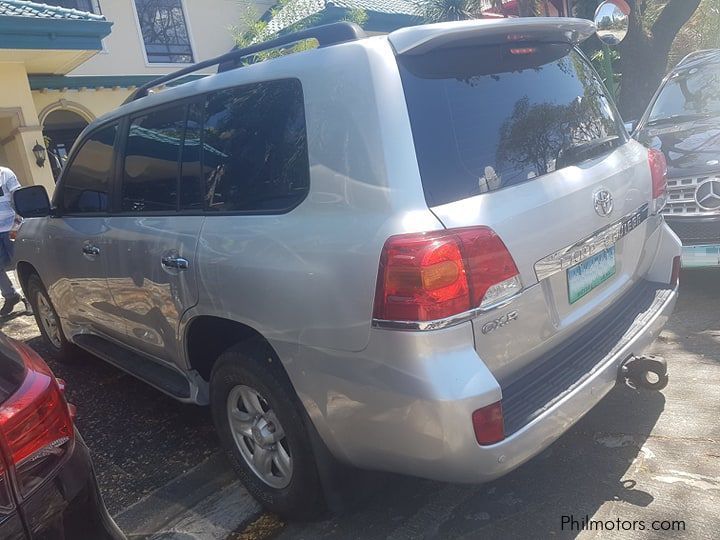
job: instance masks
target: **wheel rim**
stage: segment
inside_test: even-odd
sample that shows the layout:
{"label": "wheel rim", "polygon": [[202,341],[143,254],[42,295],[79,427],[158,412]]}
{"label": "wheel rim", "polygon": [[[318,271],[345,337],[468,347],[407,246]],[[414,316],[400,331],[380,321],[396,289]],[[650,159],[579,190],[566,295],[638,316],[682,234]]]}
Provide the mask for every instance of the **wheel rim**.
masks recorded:
{"label": "wheel rim", "polygon": [[55,347],[59,349],[62,345],[58,320],[47,298],[41,293],[37,293],[37,312],[42,326],[48,338]]}
{"label": "wheel rim", "polygon": [[290,483],[293,471],[293,462],[284,429],[266,399],[255,389],[245,385],[240,385],[233,388],[228,396],[227,410],[230,429],[236,445],[248,466],[262,481],[273,488],[282,489]]}

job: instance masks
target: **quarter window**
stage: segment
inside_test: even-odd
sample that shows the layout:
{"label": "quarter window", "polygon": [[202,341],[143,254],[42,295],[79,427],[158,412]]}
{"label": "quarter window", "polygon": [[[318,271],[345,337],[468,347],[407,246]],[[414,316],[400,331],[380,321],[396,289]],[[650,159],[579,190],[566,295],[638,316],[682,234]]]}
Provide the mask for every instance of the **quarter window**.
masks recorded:
{"label": "quarter window", "polygon": [[193,56],[187,26],[181,0],[134,0],[140,27],[149,63],[193,63]]}
{"label": "quarter window", "polygon": [[63,177],[63,181],[59,207],[63,213],[75,214],[107,212],[113,164],[113,152],[118,126],[116,124],[96,131],[87,137],[72,161]]}
{"label": "quarter window", "polygon": [[181,105],[159,110],[134,119],[130,123],[124,161],[124,171],[122,189],[121,210],[125,212],[177,211],[179,158],[185,125],[186,105]]}
{"label": "quarter window", "polygon": [[266,82],[217,92],[209,95],[205,101],[202,167],[206,209],[213,211],[279,212],[288,210],[297,205],[305,196],[309,187],[309,170],[303,97],[300,82],[294,79]]}

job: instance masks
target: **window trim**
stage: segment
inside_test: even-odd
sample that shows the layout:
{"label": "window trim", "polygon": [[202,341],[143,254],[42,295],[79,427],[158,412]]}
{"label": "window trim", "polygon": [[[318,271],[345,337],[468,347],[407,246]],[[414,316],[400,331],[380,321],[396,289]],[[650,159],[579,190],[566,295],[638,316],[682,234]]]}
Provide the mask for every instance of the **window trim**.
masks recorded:
{"label": "window trim", "polygon": [[[120,144],[122,144],[122,137],[126,128],[125,123],[126,119],[123,117],[112,119],[102,123],[92,129],[82,136],[74,146],[69,156],[66,164],[63,168],[52,197],[51,207],[52,217],[105,217],[112,214],[116,192],[116,186],[118,154]],[[77,156],[91,136],[113,125],[117,126],[116,137],[113,146],[111,164],[109,175],[108,203],[106,212],[88,212],[84,213],[68,212],[64,212],[60,206],[63,190],[64,189],[68,172],[72,167]]]}
{"label": "window trim", "polygon": [[[290,213],[306,200],[309,195],[312,181],[309,150],[305,95],[302,82],[298,77],[284,77],[276,79],[269,79],[215,89],[200,93],[191,96],[165,102],[135,111],[122,117],[121,129],[118,133],[121,141],[116,141],[115,150],[116,161],[115,166],[113,197],[110,206],[112,216],[125,217],[159,217],[182,216],[202,216],[206,217],[219,216],[276,216]],[[183,134],[183,146],[187,127],[187,120],[190,106],[194,103],[198,103],[203,111],[203,121],[201,135],[201,149],[205,139],[205,105],[207,97],[211,94],[266,83],[281,82],[284,81],[295,81],[300,85],[301,99],[305,126],[308,185],[302,197],[293,205],[281,210],[244,210],[210,211],[203,196],[203,208],[195,210],[185,209],[180,209],[180,191],[178,187],[178,199],[176,211],[165,211],[139,212],[121,210],[122,186],[124,178],[124,162],[130,124],[134,118],[145,116],[155,111],[173,107],[184,104],[186,108],[186,125]],[[179,184],[181,179],[182,153],[182,147],[178,159],[178,168],[177,179]],[[203,155],[201,151],[201,171],[203,164]]]}
{"label": "window trim", "polygon": [[139,16],[135,0],[131,0],[131,4],[133,12],[135,25],[143,54],[143,58],[146,68],[156,67],[160,68],[167,67],[176,68],[191,65],[198,61],[196,44],[194,39],[187,8],[185,0],[178,0],[181,6],[188,37],[188,41],[191,51],[192,60],[189,62],[150,62],[147,51],[140,23]]}

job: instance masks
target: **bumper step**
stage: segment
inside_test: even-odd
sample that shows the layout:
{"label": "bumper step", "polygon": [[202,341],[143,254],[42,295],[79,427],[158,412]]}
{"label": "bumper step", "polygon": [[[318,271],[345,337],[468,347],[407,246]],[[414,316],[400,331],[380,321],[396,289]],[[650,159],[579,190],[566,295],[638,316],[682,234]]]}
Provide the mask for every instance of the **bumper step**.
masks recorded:
{"label": "bumper step", "polygon": [[614,355],[643,328],[674,291],[668,285],[643,281],[622,296],[615,304],[573,337],[533,363],[530,368],[501,389],[506,436],[511,435],[526,425],[579,384],[607,359]]}

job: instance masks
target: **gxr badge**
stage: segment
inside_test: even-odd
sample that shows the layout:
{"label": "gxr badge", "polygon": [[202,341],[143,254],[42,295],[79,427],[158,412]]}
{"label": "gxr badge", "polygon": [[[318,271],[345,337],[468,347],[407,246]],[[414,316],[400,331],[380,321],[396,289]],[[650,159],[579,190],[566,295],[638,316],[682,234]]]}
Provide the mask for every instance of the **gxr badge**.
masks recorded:
{"label": "gxr badge", "polygon": [[483,325],[481,330],[483,334],[488,334],[499,328],[503,327],[513,321],[517,320],[518,316],[518,311],[512,311],[492,321],[488,322]]}

